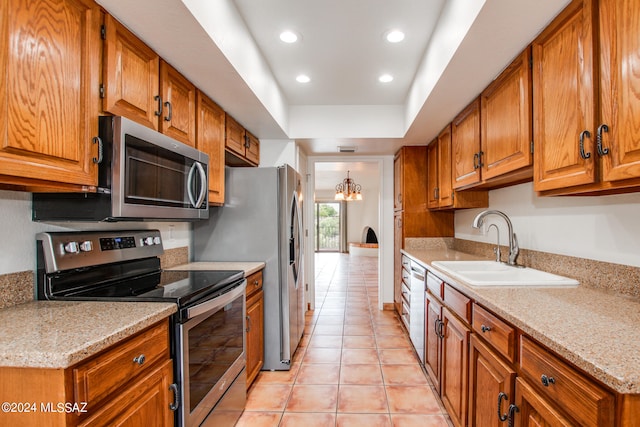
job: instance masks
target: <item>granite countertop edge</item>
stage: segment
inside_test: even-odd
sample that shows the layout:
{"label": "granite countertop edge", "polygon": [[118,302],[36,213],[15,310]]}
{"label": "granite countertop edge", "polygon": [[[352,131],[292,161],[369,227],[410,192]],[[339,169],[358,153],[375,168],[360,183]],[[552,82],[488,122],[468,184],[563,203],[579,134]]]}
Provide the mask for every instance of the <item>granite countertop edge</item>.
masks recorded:
{"label": "granite countertop edge", "polygon": [[[617,392],[625,394],[640,394],[640,388],[640,328],[640,321],[626,319],[622,325],[617,325],[616,332],[621,335],[620,339],[626,339],[631,349],[618,346],[605,345],[607,353],[603,355],[602,338],[610,339],[612,335],[611,321],[606,326],[596,323],[597,316],[591,311],[596,303],[588,304],[596,298],[605,301],[610,305],[627,308],[627,311],[639,311],[640,305],[637,301],[621,296],[581,286],[573,288],[554,289],[550,288],[477,288],[453,277],[431,264],[436,261],[453,260],[481,260],[485,258],[450,249],[406,249],[401,252],[428,267],[434,273],[446,282],[538,341]],[[535,310],[543,311],[543,307],[556,305],[576,310],[567,315],[557,314],[548,317],[536,316]],[[627,334],[635,330],[637,340]],[[583,326],[590,326],[588,335]],[[534,311],[523,309],[526,307],[534,307]],[[571,330],[572,326],[582,330]],[[582,318],[575,317],[582,314]],[[565,330],[560,327],[566,325]]]}
{"label": "granite countertop edge", "polygon": [[147,302],[45,301],[33,301],[0,310],[0,367],[66,369],[92,356],[166,318],[176,312],[176,305],[172,303]]}

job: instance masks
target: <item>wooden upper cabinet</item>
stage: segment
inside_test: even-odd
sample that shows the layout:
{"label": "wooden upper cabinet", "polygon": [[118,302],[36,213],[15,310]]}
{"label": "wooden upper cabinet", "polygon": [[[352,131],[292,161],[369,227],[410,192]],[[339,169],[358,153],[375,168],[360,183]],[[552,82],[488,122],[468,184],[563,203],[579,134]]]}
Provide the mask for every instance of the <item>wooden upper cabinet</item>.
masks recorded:
{"label": "wooden upper cabinet", "polygon": [[394,173],[398,171],[399,175],[394,175],[394,181],[398,180],[395,186],[396,196],[396,210],[402,210],[405,212],[425,212],[427,208],[426,180],[427,166],[426,146],[403,146],[396,154],[394,161],[400,163],[394,163]]}
{"label": "wooden upper cabinet", "polygon": [[458,115],[452,122],[453,188],[458,189],[470,187],[481,182],[481,145],[480,140],[481,136],[480,131],[480,98],[477,98]]}
{"label": "wooden upper cabinet", "polygon": [[196,148],[201,151],[209,155],[209,204],[216,205],[220,205],[224,204],[225,190],[224,148],[225,132],[225,114],[223,110],[202,92],[198,91],[196,96],[197,112],[197,129]]}
{"label": "wooden upper cabinet", "polygon": [[161,60],[160,63],[160,77],[163,106],[163,112],[160,121],[160,128],[161,132],[177,140],[193,147],[196,145],[196,90],[195,86],[169,64]]}
{"label": "wooden upper cabinet", "polygon": [[438,155],[438,141],[436,139],[427,146],[427,205],[429,209],[437,209],[439,206],[438,190],[439,192],[439,178]]}
{"label": "wooden upper cabinet", "polygon": [[25,187],[37,186],[41,190],[91,190],[97,183],[97,168],[92,159],[97,156],[98,148],[92,141],[98,132],[99,77],[100,51],[100,10],[94,2],[89,0],[41,0],[36,2],[25,0],[5,0],[0,11],[0,67],[3,71],[0,78],[0,97],[3,105],[0,110],[0,183]]}
{"label": "wooden upper cabinet", "polygon": [[258,166],[260,158],[260,147],[258,138],[245,130],[245,128],[227,113],[226,118],[226,126],[225,147],[227,151],[231,156],[227,155],[227,164],[233,166]]}
{"label": "wooden upper cabinet", "polygon": [[104,88],[103,111],[123,116],[156,130],[159,130],[159,118],[162,114],[162,101],[159,89],[159,56],[136,36],[111,16],[107,14],[105,18],[105,36],[103,59],[103,82]]}
{"label": "wooden upper cabinet", "polygon": [[532,163],[533,159],[532,150],[532,86],[530,62],[531,58],[531,49],[527,48],[481,93],[481,123],[482,169],[481,173],[483,182],[519,171],[519,175],[509,180],[517,181],[532,177]]}
{"label": "wooden upper cabinet", "polygon": [[595,157],[595,86],[594,82],[595,68],[593,53],[594,34],[592,5],[590,0],[572,2],[533,42],[534,133],[535,149],[534,189],[540,191],[592,183],[596,180]]}
{"label": "wooden upper cabinet", "polygon": [[597,125],[607,125],[607,131],[600,127],[602,138],[603,179],[608,182],[640,177],[640,54],[640,37],[640,7],[636,0],[601,0],[599,4],[600,42],[600,101],[601,119]]}
{"label": "wooden upper cabinet", "polygon": [[403,209],[402,200],[402,167],[403,163],[402,161],[401,150],[395,154],[394,159],[394,211],[400,211]]}

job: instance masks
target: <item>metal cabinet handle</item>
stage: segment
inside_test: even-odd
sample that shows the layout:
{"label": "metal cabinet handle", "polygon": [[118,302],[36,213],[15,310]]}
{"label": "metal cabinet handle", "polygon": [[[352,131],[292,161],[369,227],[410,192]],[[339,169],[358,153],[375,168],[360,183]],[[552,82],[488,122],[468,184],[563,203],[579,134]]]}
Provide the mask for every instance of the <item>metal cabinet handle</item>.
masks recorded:
{"label": "metal cabinet handle", "polygon": [[479,153],[474,153],[474,161],[473,159],[474,170],[476,170],[480,167],[479,164]]}
{"label": "metal cabinet handle", "polygon": [[170,410],[175,412],[179,407],[180,405],[180,395],[179,390],[177,384],[173,383],[174,384],[169,385],[169,390],[174,392],[174,399],[173,403],[170,403],[169,406]]}
{"label": "metal cabinet handle", "polygon": [[591,153],[586,153],[584,149],[584,137],[591,138],[591,133],[587,130],[585,130],[580,133],[579,140],[579,151],[580,157],[584,160],[585,160],[591,157]]}
{"label": "metal cabinet handle", "polygon": [[541,382],[544,387],[548,387],[551,384],[555,384],[555,378],[553,377],[548,377],[547,375],[543,374],[541,377]]}
{"label": "metal cabinet handle", "polygon": [[100,164],[103,160],[103,143],[100,137],[96,136],[92,140],[94,144],[98,143],[98,157],[93,157],[93,163],[98,164]]}
{"label": "metal cabinet handle", "polygon": [[514,421],[515,413],[519,412],[519,408],[514,404],[511,404],[508,409],[508,414],[509,412],[508,419],[508,427],[513,427],[514,423]]}
{"label": "metal cabinet handle", "polygon": [[497,409],[498,416],[500,421],[503,422],[507,420],[509,416],[509,411],[504,414],[502,414],[501,409],[502,399],[506,400],[508,399],[508,395],[503,392],[500,392],[498,396]]}
{"label": "metal cabinet handle", "polygon": [[143,365],[145,363],[146,359],[144,354],[140,354],[139,356],[135,357],[134,356],[133,362],[139,364],[139,365]]}
{"label": "metal cabinet handle", "polygon": [[163,107],[162,98],[158,95],[157,94],[154,98],[154,100],[158,102],[158,109],[154,112],[155,116],[160,116],[162,115]]}
{"label": "metal cabinet handle", "polygon": [[250,332],[251,328],[251,319],[249,315],[248,315],[245,317],[247,322],[246,332]]}
{"label": "metal cabinet handle", "polygon": [[436,336],[440,337],[438,330],[439,323],[439,319],[436,318],[434,322],[434,329]]}
{"label": "metal cabinet handle", "polygon": [[482,162],[482,157],[484,154],[484,152],[483,151],[479,151],[478,156],[478,167],[480,168],[484,166],[484,164]]}
{"label": "metal cabinet handle", "polygon": [[489,326],[481,325],[481,330],[483,333],[491,331],[491,327]]}
{"label": "metal cabinet handle", "polygon": [[168,113],[168,115],[164,117],[164,120],[168,122],[170,122],[172,119],[172,106],[171,102],[167,101],[168,102],[164,102],[164,106],[167,107]]}
{"label": "metal cabinet handle", "polygon": [[598,153],[601,157],[607,155],[611,151],[607,148],[603,148],[602,139],[602,133],[604,132],[608,132],[609,130],[608,126],[605,124],[601,124],[597,129],[596,141],[597,147],[597,151]]}

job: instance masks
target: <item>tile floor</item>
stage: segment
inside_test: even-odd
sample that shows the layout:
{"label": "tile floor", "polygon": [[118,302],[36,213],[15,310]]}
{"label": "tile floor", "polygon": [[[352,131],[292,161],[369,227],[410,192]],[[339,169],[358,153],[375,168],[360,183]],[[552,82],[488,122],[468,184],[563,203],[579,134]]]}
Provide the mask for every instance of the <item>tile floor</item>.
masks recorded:
{"label": "tile floor", "polygon": [[324,253],[316,255],[316,310],[307,312],[304,337],[294,357],[290,371],[261,372],[249,391],[246,408],[237,425],[241,427],[299,426],[310,427],[392,426],[401,427],[447,427],[451,424],[422,369],[407,337],[393,311],[378,311],[377,271],[377,257],[352,257],[344,254]]}

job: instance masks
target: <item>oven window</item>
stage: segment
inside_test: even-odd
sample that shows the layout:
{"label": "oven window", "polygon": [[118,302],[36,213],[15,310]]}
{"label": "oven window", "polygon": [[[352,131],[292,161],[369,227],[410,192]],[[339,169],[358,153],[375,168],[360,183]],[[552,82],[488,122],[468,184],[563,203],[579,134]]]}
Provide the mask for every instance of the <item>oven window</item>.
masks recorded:
{"label": "oven window", "polygon": [[190,411],[193,411],[206,395],[216,384],[222,376],[242,354],[243,350],[243,296],[236,299],[214,314],[188,331],[189,374]]}
{"label": "oven window", "polygon": [[146,142],[127,134],[125,137],[126,155],[125,199],[126,203],[178,207],[188,207],[189,203],[186,193],[186,186],[187,176],[193,160]]}

